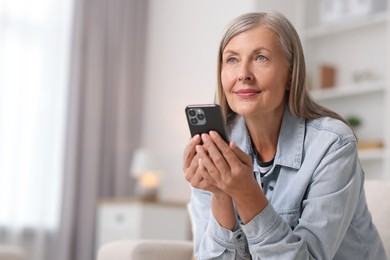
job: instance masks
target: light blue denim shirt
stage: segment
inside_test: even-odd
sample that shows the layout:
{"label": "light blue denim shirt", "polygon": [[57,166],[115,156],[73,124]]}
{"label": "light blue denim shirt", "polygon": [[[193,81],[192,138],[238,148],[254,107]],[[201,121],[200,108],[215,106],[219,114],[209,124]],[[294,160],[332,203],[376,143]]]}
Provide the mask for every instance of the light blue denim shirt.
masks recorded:
{"label": "light blue denim shirt", "polygon": [[[258,183],[263,186],[263,190],[269,202],[266,208],[245,225],[238,220],[234,232],[220,226],[211,213],[210,204],[211,193],[193,188],[189,206],[194,234],[194,252],[198,260],[209,259],[275,259],[279,260],[298,259],[344,259],[385,260],[386,256],[382,243],[367,207],[363,186],[364,174],[358,158],[356,140],[350,128],[341,121],[326,117],[308,121],[292,116],[286,107],[284,115],[273,167],[265,176],[260,177],[256,169],[256,160],[254,160],[254,170]],[[251,155],[251,143],[243,118],[238,118],[231,132],[231,139],[244,151]]]}

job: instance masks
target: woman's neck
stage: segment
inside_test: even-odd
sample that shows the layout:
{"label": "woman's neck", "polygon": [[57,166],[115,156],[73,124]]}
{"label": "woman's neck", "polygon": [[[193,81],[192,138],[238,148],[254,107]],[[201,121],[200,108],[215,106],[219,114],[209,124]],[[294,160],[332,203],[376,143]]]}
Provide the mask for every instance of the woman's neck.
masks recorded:
{"label": "woman's neck", "polygon": [[271,114],[263,114],[257,117],[253,117],[245,118],[245,122],[249,132],[251,139],[253,148],[256,149],[257,154],[260,161],[266,162],[271,160],[274,158],[276,151],[284,110],[279,112]]}

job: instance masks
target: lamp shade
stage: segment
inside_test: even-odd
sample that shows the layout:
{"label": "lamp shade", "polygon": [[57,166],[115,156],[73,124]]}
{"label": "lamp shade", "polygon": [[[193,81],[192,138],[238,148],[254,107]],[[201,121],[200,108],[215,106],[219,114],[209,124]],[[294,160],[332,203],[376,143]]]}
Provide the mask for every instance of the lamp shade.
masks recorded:
{"label": "lamp shade", "polygon": [[134,153],[132,159],[130,167],[130,176],[137,178],[146,173],[152,173],[156,175],[161,175],[162,173],[163,162],[161,156],[160,156],[155,152],[149,150],[143,149],[137,149]]}

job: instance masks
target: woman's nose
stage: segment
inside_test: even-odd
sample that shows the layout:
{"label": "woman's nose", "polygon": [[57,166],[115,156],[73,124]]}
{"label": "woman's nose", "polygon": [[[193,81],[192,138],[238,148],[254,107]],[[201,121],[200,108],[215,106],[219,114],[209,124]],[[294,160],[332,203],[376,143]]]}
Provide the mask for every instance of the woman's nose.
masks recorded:
{"label": "woman's nose", "polygon": [[242,81],[251,81],[253,79],[252,75],[248,74],[242,74],[239,76],[239,80]]}
{"label": "woman's nose", "polygon": [[253,80],[253,75],[248,65],[244,65],[244,63],[240,69],[240,71],[238,77],[239,81],[249,81]]}

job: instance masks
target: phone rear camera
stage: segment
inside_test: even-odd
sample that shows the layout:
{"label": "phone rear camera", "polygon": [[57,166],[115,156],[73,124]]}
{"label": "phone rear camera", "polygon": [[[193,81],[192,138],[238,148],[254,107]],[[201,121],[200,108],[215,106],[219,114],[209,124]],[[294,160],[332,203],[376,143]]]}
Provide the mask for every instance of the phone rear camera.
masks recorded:
{"label": "phone rear camera", "polygon": [[191,117],[194,117],[196,115],[196,111],[194,109],[190,109],[188,113]]}
{"label": "phone rear camera", "polygon": [[188,121],[189,121],[191,125],[197,126],[201,126],[206,124],[206,119],[205,110],[204,112],[202,108],[192,108],[187,111]]}

